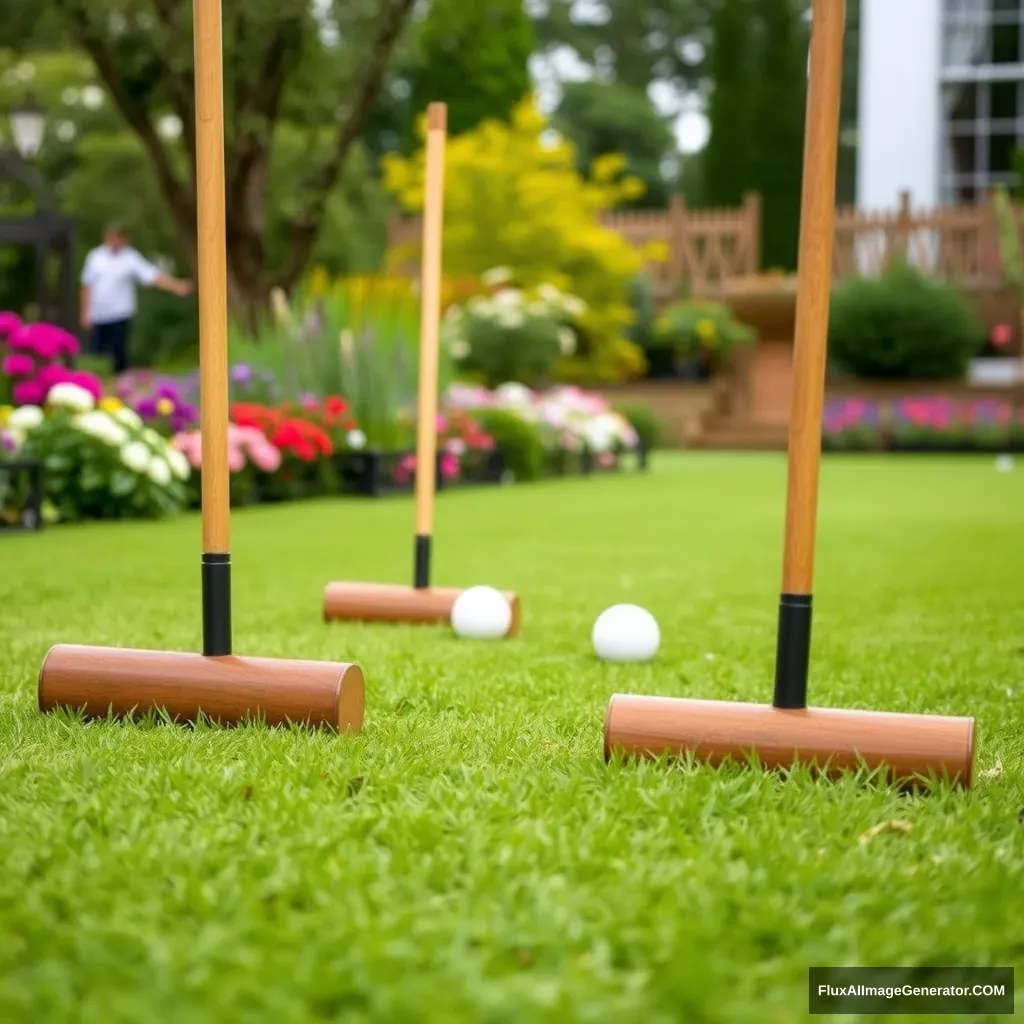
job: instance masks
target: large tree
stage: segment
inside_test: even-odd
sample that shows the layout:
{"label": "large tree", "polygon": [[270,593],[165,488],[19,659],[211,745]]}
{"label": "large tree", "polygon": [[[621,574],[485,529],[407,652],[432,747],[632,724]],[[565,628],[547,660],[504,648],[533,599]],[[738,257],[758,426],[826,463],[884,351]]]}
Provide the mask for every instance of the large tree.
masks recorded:
{"label": "large tree", "polygon": [[662,207],[667,204],[674,182],[663,172],[676,155],[676,142],[668,119],[657,112],[644,92],[618,82],[606,84],[592,80],[566,83],[560,103],[552,122],[554,127],[571,140],[576,150],[579,168],[584,174],[596,157],[611,153],[620,153],[627,158],[627,170],[646,184],[647,192],[635,202],[637,206]]}
{"label": "large tree", "polygon": [[[306,0],[223,0],[228,289],[231,306],[239,313],[251,313],[262,305],[270,286],[290,287],[306,267],[321,230],[328,201],[359,138],[383,82],[389,59],[414,5],[414,0],[337,0],[314,7]],[[89,56],[114,105],[145,151],[182,248],[194,260],[196,238],[194,69],[191,5],[177,0],[111,0],[103,5],[87,0],[53,0],[69,35]],[[273,224],[267,186],[279,125],[286,120],[304,135],[305,165],[290,184],[289,202],[278,208],[287,241],[277,260],[271,258],[269,239],[282,236],[282,226]],[[158,126],[170,115],[180,124],[180,139],[171,142]]]}
{"label": "large tree", "polygon": [[732,206],[740,203],[743,192],[753,186],[750,130],[754,119],[754,92],[764,84],[759,81],[750,46],[753,0],[718,0],[712,22],[712,42],[708,56],[708,74],[711,84],[708,106],[710,133],[707,145],[701,155],[702,204],[712,206]]}
{"label": "large tree", "polygon": [[686,45],[687,41],[698,42],[706,32],[709,4],[714,0],[604,0],[597,5],[576,0],[536,0],[531,5],[542,50],[548,52],[567,46],[579,61],[587,65],[603,80],[614,81],[645,92],[652,82],[659,81],[678,87],[694,86],[701,73],[701,48]]}
{"label": "large tree", "polygon": [[[533,88],[528,64],[536,43],[532,22],[524,9],[523,0],[431,0],[427,14],[415,35],[415,62],[411,70],[411,98],[414,112],[422,110],[432,101],[446,102],[448,106],[448,130],[453,136],[471,130],[488,117],[506,121],[512,110]],[[415,142],[414,130],[409,141]]]}
{"label": "large tree", "polygon": [[791,270],[796,267],[800,211],[808,49],[808,35],[797,0],[754,0],[754,24],[760,83],[753,101],[754,117],[750,127],[750,143],[752,158],[750,185],[762,195],[762,264],[767,267],[780,267]]}

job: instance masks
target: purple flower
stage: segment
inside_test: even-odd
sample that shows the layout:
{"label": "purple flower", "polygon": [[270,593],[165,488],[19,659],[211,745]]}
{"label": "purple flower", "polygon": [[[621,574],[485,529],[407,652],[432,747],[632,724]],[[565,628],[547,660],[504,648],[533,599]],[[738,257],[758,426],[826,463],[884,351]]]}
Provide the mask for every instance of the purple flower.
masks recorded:
{"label": "purple flower", "polygon": [[148,395],[139,399],[135,405],[135,411],[143,420],[150,421],[158,418],[157,403],[158,399],[152,395]]}
{"label": "purple flower", "polygon": [[176,405],[181,401],[181,397],[180,390],[174,382],[170,381],[165,381],[158,386],[153,393],[153,397],[158,400],[165,399],[169,400]]}
{"label": "purple flower", "polygon": [[35,362],[30,356],[22,352],[14,352],[5,357],[0,367],[0,372],[11,377],[28,377],[35,371]]}
{"label": "purple flower", "polygon": [[199,420],[197,408],[187,403],[176,406],[170,420],[171,429],[175,433],[180,433],[188,430],[197,425]]}
{"label": "purple flower", "polygon": [[231,368],[230,375],[231,381],[236,384],[243,386],[249,383],[253,377],[253,371],[247,364],[237,364]]}
{"label": "purple flower", "polygon": [[13,453],[17,447],[17,442],[13,435],[8,430],[0,430],[0,450],[8,454]]}

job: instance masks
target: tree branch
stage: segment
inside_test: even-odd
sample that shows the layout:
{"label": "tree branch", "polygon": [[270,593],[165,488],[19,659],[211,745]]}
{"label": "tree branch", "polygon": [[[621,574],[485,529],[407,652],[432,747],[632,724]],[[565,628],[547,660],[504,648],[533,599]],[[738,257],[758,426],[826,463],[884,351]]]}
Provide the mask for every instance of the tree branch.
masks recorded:
{"label": "tree branch", "polygon": [[[186,55],[186,59],[174,64],[183,68],[180,75],[167,75],[166,82],[168,97],[176,115],[182,123],[182,138],[189,158],[194,185],[196,164],[195,133],[195,105],[194,92],[195,84],[193,64],[191,55]],[[181,33],[180,20],[181,5],[174,0],[154,0],[154,7],[158,18],[166,30],[169,45]]]}
{"label": "tree branch", "polygon": [[279,22],[271,39],[259,60],[254,81],[248,84],[240,77],[235,77],[233,159],[228,184],[228,195],[238,200],[246,190],[253,168],[264,159],[269,148],[271,131],[279,112],[285,88],[296,59],[301,51],[303,20],[300,16]]}
{"label": "tree branch", "polygon": [[416,0],[392,0],[383,16],[378,32],[369,49],[361,79],[355,85],[351,103],[346,106],[337,126],[331,154],[312,182],[311,199],[292,223],[290,249],[275,278],[275,283],[286,288],[298,277],[308,260],[319,233],[329,195],[337,183],[350,149],[359,136],[372,111],[375,100],[383,82],[391,54],[414,7]]}
{"label": "tree branch", "polygon": [[180,231],[186,227],[186,214],[194,208],[194,203],[184,185],[175,173],[167,150],[156,131],[147,108],[130,94],[118,72],[117,64],[103,38],[89,18],[84,6],[72,0],[56,0],[56,6],[68,16],[74,36],[90,57],[96,70],[125,120],[139,138],[153,165],[159,184],[175,215]]}

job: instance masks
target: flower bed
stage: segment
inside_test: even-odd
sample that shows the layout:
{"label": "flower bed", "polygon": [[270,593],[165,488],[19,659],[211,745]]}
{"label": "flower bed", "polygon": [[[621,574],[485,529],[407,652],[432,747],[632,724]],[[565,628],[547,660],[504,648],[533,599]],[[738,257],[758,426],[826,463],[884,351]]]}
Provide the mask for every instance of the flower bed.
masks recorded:
{"label": "flower bed", "polygon": [[908,398],[886,403],[850,398],[828,404],[825,409],[823,423],[823,449],[830,451],[858,451],[961,453],[1003,453],[1024,451],[1024,404],[993,398],[962,400],[939,395],[921,398]]}
{"label": "flower bed", "polygon": [[445,402],[449,406],[477,416],[497,411],[512,416],[533,429],[542,447],[542,476],[585,475],[596,472],[616,471],[630,465],[638,469],[647,468],[647,453],[636,430],[625,416],[613,410],[605,397],[573,387],[561,387],[535,392],[518,383],[505,383],[492,391],[484,388],[454,385],[446,391]]}
{"label": "flower bed", "polygon": [[[12,315],[0,314],[0,393],[9,403],[0,407],[0,465],[37,464],[43,473],[38,518],[49,521],[170,515],[200,505],[202,460],[197,373],[174,377],[136,371],[121,376],[106,397],[100,379],[64,365],[79,352],[75,337],[50,324],[25,324]],[[409,493],[414,487],[416,464],[413,400],[382,389],[387,373],[358,373],[353,402],[339,394],[315,395],[302,391],[290,402],[281,397],[294,392],[265,367],[236,363],[230,368],[231,396],[228,450],[231,501],[234,506],[341,493],[360,494]],[[570,386],[537,393],[511,382],[492,390],[462,385],[451,386],[441,398],[437,426],[437,490],[548,477],[620,470],[631,456],[642,466],[647,458],[635,429],[601,397]],[[6,518],[25,523],[14,490],[7,489]]]}

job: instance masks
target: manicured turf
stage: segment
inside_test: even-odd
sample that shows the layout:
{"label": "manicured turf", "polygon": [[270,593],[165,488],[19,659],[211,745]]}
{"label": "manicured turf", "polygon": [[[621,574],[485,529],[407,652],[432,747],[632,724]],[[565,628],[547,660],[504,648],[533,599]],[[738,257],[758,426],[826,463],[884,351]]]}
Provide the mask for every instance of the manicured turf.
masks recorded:
{"label": "manicured turf", "polygon": [[[36,712],[35,674],[49,644],[59,641],[188,649],[198,643],[198,521],[57,528],[38,536],[0,539],[0,1020],[53,1023],[154,1021],[605,1022],[793,1021],[805,1017],[807,965],[1024,963],[1024,467],[999,475],[990,460],[830,458],[823,471],[812,694],[817,703],[978,716],[977,788],[908,798],[888,789],[774,779],[758,772],[603,764],[600,743],[606,700],[616,690],[757,700],[770,697],[786,467],[780,456],[659,456],[649,477],[592,479],[443,496],[439,506],[436,566],[440,584],[490,583],[520,591],[526,630],[515,642],[461,642],[444,629],[323,625],[320,592],[329,578],[406,580],[411,553],[409,501],[319,502],[245,511],[235,518],[237,643],[245,654],[360,660],[368,676],[367,728],[357,739],[268,730],[82,723]],[[665,641],[654,665],[603,666],[589,654],[590,624],[605,606],[625,599],[645,605],[659,618]],[[890,821],[907,823],[866,839],[865,832]]]}

